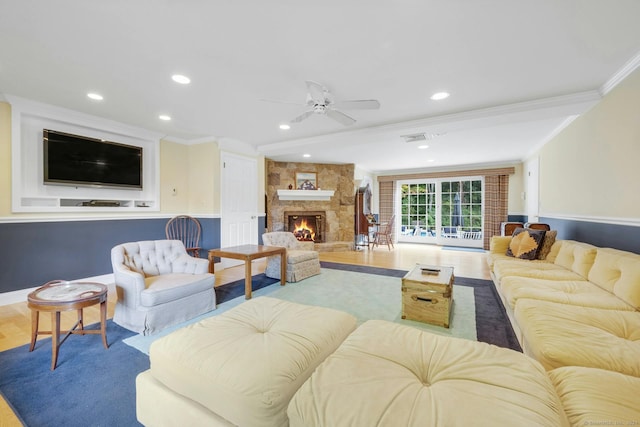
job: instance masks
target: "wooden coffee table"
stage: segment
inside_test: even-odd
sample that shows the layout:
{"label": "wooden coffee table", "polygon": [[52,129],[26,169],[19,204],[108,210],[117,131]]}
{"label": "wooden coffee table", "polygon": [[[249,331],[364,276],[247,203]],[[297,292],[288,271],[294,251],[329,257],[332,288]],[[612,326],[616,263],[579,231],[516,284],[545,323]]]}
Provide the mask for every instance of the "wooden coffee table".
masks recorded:
{"label": "wooden coffee table", "polygon": [[[59,349],[63,342],[72,334],[101,334],[104,347],[108,349],[106,334],[107,300],[107,286],[99,283],[87,282],[72,282],[56,280],[50,282],[28,294],[28,306],[32,312],[32,330],[31,343],[29,351],[34,351],[37,335],[52,335],[52,352],[51,371],[56,368]],[[91,306],[100,303],[101,323],[100,330],[84,330],[83,308]],[[77,310],[78,320],[70,330],[61,332],[66,335],[60,341],[60,317],[61,311]],[[51,313],[51,331],[39,331],[39,315],[40,311]]]}
{"label": "wooden coffee table", "polygon": [[283,287],[286,283],[286,247],[255,245],[241,245],[232,247],[213,249],[208,251],[209,267],[209,272],[214,274],[214,257],[238,259],[245,261],[245,299],[251,299],[252,295],[252,281],[251,266],[252,260],[275,255],[281,255],[281,284]]}

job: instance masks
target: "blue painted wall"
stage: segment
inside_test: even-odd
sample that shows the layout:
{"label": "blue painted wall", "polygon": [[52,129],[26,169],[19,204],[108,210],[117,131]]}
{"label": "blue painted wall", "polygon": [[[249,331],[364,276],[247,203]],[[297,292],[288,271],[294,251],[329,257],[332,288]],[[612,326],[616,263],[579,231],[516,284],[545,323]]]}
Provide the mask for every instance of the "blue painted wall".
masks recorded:
{"label": "blue painted wall", "polygon": [[[110,253],[112,247],[123,242],[165,239],[165,228],[168,218],[137,219],[81,221],[8,223],[0,224],[0,292],[6,292],[34,287],[55,279],[73,280],[112,273]],[[220,219],[198,218],[202,227],[202,247],[207,249],[220,247]],[[200,255],[206,259],[206,249]]]}
{"label": "blue painted wall", "polygon": [[558,230],[558,238],[565,240],[574,240],[591,244],[600,247],[609,247],[640,254],[640,227],[611,224],[566,220],[540,217],[539,222],[548,223],[551,227],[551,229]]}

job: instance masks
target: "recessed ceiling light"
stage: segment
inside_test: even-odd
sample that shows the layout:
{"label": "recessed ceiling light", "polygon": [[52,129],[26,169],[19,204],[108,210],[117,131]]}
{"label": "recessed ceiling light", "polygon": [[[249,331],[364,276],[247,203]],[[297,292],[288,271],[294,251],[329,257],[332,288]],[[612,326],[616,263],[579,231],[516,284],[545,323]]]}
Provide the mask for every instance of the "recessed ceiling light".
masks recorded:
{"label": "recessed ceiling light", "polygon": [[286,124],[280,124],[279,127],[281,130],[288,130],[290,129],[290,125]]}
{"label": "recessed ceiling light", "polygon": [[172,118],[168,115],[163,114],[158,116],[159,119],[165,121],[170,121],[171,119]]}
{"label": "recessed ceiling light", "polygon": [[421,145],[416,148],[420,149],[425,149],[429,148],[429,145]]}
{"label": "recessed ceiling light", "polygon": [[447,98],[451,95],[449,93],[445,92],[439,92],[434,94],[429,98],[432,100],[442,100]]}
{"label": "recessed ceiling light", "polygon": [[172,76],[172,79],[176,82],[182,84],[189,84],[191,80],[187,77],[183,75],[177,74],[176,74]]}
{"label": "recessed ceiling light", "polygon": [[97,101],[103,100],[103,96],[97,93],[94,93],[92,92],[87,94],[88,97],[93,100],[99,100]]}
{"label": "recessed ceiling light", "polygon": [[434,162],[436,160],[432,159],[429,159],[426,161],[430,162]]}
{"label": "recessed ceiling light", "polygon": [[303,154],[303,157],[308,158],[312,156],[309,154]]}

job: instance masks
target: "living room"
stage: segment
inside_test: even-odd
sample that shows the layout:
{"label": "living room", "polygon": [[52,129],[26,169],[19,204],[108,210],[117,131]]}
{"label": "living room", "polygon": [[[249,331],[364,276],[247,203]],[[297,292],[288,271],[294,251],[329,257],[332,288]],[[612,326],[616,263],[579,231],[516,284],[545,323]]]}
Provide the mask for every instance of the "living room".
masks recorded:
{"label": "living room", "polygon": [[[287,190],[292,179],[274,185],[269,176],[273,167],[281,164],[278,155],[272,158],[254,146],[229,137],[221,137],[227,130],[182,138],[158,128],[146,127],[101,114],[99,104],[92,104],[83,111],[63,102],[56,103],[27,90],[20,94],[2,83],[0,90],[0,226],[3,266],[0,272],[0,306],[24,302],[31,290],[53,279],[107,278],[113,273],[108,251],[121,242],[164,238],[164,226],[171,216],[185,213],[197,218],[202,226],[202,247],[208,250],[226,245],[224,217],[226,207],[223,192],[224,159],[230,155],[255,160],[255,228],[252,232],[258,244],[263,231],[269,231],[269,216],[281,214],[265,196],[271,191]],[[504,161],[502,152],[494,150],[496,160],[445,166],[382,170],[361,168],[357,160],[347,162],[349,190],[342,193],[339,205],[353,207],[355,191],[363,183],[370,183],[373,191],[373,212],[391,208],[380,191],[380,183],[421,178],[433,173],[458,174],[463,177],[482,175],[489,168],[514,168],[508,176],[507,221],[547,222],[558,234],[558,238],[640,253],[640,200],[635,195],[640,173],[636,163],[640,130],[637,114],[640,109],[640,53],[623,50],[602,54],[616,57],[609,62],[603,61],[602,79],[595,85],[580,88],[590,94],[584,102],[588,107],[572,116],[561,129],[540,139],[519,157]],[[146,181],[153,188],[133,197],[121,192],[97,196],[85,193],[77,197],[43,192],[40,147],[41,137],[24,142],[21,135],[29,135],[40,119],[46,124],[62,124],[80,135],[88,129],[101,129],[111,136],[131,138],[144,147],[151,163],[145,170]],[[130,207],[63,207],[50,205],[52,199],[78,200],[105,199],[132,200]],[[319,171],[330,162],[316,161],[312,159],[287,160],[291,173]],[[332,138],[344,138],[343,130],[312,139],[313,135],[297,139],[297,143],[321,144]],[[295,99],[298,92],[289,92],[280,81],[270,96],[282,99]],[[575,94],[562,87],[546,87],[545,98]],[[352,227],[347,227],[335,240],[353,242]],[[382,267],[405,269],[409,266],[390,261]],[[181,104],[183,95],[172,88],[167,90]],[[462,112],[485,112],[486,103]],[[372,149],[373,153],[384,162],[387,151]],[[489,273],[485,265],[475,271],[478,277]],[[318,179],[321,190],[338,190],[326,187],[327,180]],[[464,265],[469,260],[461,250],[458,262]],[[284,149],[290,149],[292,142],[283,136]],[[591,46],[583,48],[590,52],[608,48]],[[544,65],[551,69],[562,66],[559,62]],[[441,112],[442,116],[461,113],[453,110]],[[531,198],[538,199],[534,210],[529,203]],[[193,116],[206,115],[194,108]],[[284,109],[293,117],[300,112]],[[282,149],[269,144],[276,154]],[[259,116],[258,110],[253,108],[251,116]],[[425,254],[435,248],[425,245]],[[361,91],[353,97],[369,96]],[[19,8],[18,15],[30,13]],[[338,79],[326,77],[330,84]],[[265,109],[277,108],[266,103]],[[457,257],[453,250],[447,257]],[[375,252],[388,251],[384,246]],[[506,115],[518,113],[510,109]],[[336,253],[332,261],[341,259]]]}

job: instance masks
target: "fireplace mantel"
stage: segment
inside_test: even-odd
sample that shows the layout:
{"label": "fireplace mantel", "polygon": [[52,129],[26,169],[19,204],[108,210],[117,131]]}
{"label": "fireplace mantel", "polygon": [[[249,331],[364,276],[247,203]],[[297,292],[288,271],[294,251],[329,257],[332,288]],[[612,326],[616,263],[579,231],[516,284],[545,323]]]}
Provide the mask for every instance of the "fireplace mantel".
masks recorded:
{"label": "fireplace mantel", "polygon": [[278,189],[277,193],[280,200],[315,200],[319,201],[324,200],[329,200],[334,194],[334,190],[288,190]]}

